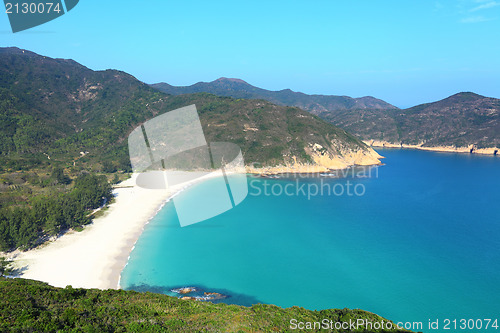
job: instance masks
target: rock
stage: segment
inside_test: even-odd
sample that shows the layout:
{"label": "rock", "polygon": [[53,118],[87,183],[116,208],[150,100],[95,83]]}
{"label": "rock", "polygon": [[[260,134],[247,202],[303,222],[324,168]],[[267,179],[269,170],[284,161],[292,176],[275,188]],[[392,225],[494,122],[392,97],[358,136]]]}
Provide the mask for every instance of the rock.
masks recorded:
{"label": "rock", "polygon": [[170,290],[175,293],[183,294],[187,294],[196,291],[196,288],[194,287],[184,287],[182,288],[174,289]]}

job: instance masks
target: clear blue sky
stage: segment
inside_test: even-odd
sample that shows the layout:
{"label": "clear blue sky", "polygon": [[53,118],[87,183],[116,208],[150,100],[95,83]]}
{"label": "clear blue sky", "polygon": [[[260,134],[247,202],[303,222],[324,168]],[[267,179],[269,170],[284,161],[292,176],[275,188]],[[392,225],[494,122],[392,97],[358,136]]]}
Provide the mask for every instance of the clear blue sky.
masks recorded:
{"label": "clear blue sky", "polygon": [[329,1],[182,1],[160,0],[138,1],[80,0],[78,6],[62,17],[28,31],[11,34],[6,13],[0,13],[0,46],[16,46],[52,57],[71,58],[94,70],[111,68],[123,70],[148,83],[164,81],[174,85],[189,85],[199,81],[211,81],[223,76],[240,78],[256,86],[273,90],[288,88],[307,93],[345,95],[356,97],[371,95],[385,100],[401,108],[441,99],[461,91],[471,91],[500,99],[500,0],[386,1],[361,0]]}

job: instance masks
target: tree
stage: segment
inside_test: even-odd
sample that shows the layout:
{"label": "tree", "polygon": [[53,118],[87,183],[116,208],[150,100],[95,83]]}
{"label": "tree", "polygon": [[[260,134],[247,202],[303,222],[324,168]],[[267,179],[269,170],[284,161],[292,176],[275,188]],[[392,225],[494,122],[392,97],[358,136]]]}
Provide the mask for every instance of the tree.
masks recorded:
{"label": "tree", "polygon": [[102,166],[101,171],[104,173],[115,173],[117,170],[115,166],[109,161],[105,160],[102,162]]}
{"label": "tree", "polygon": [[9,267],[11,266],[11,262],[7,260],[3,257],[0,257],[0,276],[2,276],[11,272],[13,270]]}
{"label": "tree", "polygon": [[112,197],[112,188],[105,176],[97,176],[89,174],[81,174],[75,181],[75,187],[71,194],[74,199],[85,209],[95,209],[100,207],[105,202],[109,201]]}
{"label": "tree", "polygon": [[64,173],[62,168],[60,167],[55,167],[52,171],[51,178],[55,180],[60,184],[66,185],[70,183],[71,181],[71,179],[67,176]]}

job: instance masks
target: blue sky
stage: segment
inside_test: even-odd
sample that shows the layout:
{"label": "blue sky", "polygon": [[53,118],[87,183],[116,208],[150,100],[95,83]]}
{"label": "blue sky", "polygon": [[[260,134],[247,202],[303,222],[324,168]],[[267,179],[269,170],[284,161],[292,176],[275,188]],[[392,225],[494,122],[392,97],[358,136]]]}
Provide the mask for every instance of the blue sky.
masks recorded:
{"label": "blue sky", "polygon": [[333,1],[180,1],[160,0],[138,1],[111,1],[81,0],[77,7],[62,17],[28,31],[12,34],[6,14],[0,12],[0,46],[16,46],[52,57],[71,58],[94,70],[111,68],[123,70],[148,83],[165,82],[176,85],[188,85],[201,81],[211,81],[223,76],[240,78],[256,86],[273,90],[288,88],[306,93],[344,95],[355,97],[370,95],[383,99],[399,107],[407,107],[444,98],[460,91],[472,91],[483,95],[500,98],[500,0],[394,1]]}

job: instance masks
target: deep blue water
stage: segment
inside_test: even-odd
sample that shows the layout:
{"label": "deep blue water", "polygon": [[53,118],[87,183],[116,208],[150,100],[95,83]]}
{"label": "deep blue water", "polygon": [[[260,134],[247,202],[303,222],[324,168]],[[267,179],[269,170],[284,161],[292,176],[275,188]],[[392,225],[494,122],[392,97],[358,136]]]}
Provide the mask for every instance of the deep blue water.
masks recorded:
{"label": "deep blue water", "polygon": [[[146,227],[136,246],[122,275],[121,284],[124,289],[147,290],[168,293],[174,287],[195,286],[229,295],[225,302],[248,305],[259,302],[288,307],[296,305],[311,309],[338,308],[359,308],[373,312],[395,321],[420,321],[427,325],[428,319],[500,318],[500,157],[389,149],[380,151],[385,157],[385,165],[371,169],[371,177],[326,178],[322,177],[298,179],[299,184],[336,187],[337,193],[349,183],[357,186],[358,194],[364,189],[364,195],[319,195],[309,198],[301,192],[293,195],[255,195],[260,190],[289,186],[289,193],[297,188],[297,178],[269,179],[249,178],[250,194],[242,204],[221,215],[201,223],[181,228],[173,205],[170,201]],[[202,201],[211,181],[206,181],[190,188],[178,195]]]}

